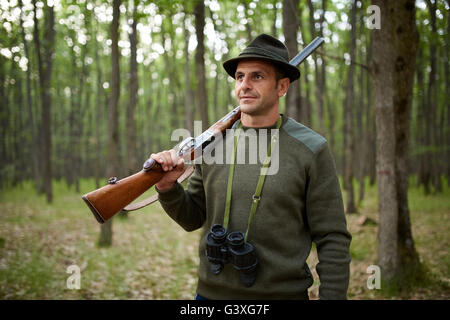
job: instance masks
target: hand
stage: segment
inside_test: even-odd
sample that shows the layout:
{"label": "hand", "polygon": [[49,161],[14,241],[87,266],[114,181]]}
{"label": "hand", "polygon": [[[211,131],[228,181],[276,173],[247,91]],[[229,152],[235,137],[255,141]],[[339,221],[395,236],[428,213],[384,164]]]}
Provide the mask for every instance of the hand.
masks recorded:
{"label": "hand", "polygon": [[149,158],[153,159],[160,164],[163,170],[167,172],[159,182],[155,184],[156,188],[160,191],[164,191],[168,190],[173,187],[174,184],[180,176],[184,173],[186,169],[184,165],[184,159],[177,156],[175,150],[167,150],[154,154],[152,153]]}

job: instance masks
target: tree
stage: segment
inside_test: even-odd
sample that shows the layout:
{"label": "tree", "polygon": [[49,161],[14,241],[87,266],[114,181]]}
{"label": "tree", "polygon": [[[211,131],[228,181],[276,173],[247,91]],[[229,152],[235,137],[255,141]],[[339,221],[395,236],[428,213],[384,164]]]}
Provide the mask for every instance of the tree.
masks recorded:
{"label": "tree", "polygon": [[372,30],[373,44],[373,63],[372,68],[375,98],[374,102],[377,138],[377,175],[379,198],[379,212],[380,216],[378,236],[379,245],[378,252],[378,259],[385,281],[400,279],[400,275],[404,276],[411,275],[408,269],[417,275],[418,256],[415,250],[410,225],[407,193],[408,185],[408,171],[407,162],[412,94],[416,53],[418,38],[415,23],[415,5],[413,0],[390,1],[382,0],[374,0],[372,4],[379,5],[381,14],[382,28]]}
{"label": "tree", "polygon": [[126,127],[126,138],[127,144],[126,164],[127,174],[130,175],[136,172],[137,160],[136,135],[136,128],[135,111],[137,103],[137,96],[139,84],[138,81],[137,48],[138,39],[137,34],[137,26],[138,20],[137,11],[138,1],[132,1],[133,3],[131,20],[129,36],[131,56],[130,54],[129,89],[129,100],[127,112]]}
{"label": "tree", "polygon": [[[323,82],[321,79],[320,67],[316,53],[313,53],[312,56],[314,62],[315,80],[315,84],[314,89],[315,87],[316,100],[318,119],[318,126],[317,131],[322,134],[325,132],[324,125],[324,110],[323,103],[324,91]],[[317,35],[316,28],[316,24],[314,16],[314,8],[313,4],[311,0],[307,0],[309,11],[309,22],[311,37],[312,41]]]}
{"label": "tree", "polygon": [[196,78],[198,79],[197,84],[195,97],[196,105],[198,105],[200,110],[202,123],[202,129],[203,131],[207,129],[209,124],[208,113],[208,105],[206,87],[205,64],[204,53],[205,55],[204,37],[205,15],[205,6],[203,0],[197,0],[194,7],[195,25],[197,41],[197,47],[195,55],[196,69]]}
{"label": "tree", "polygon": [[[119,55],[118,43],[119,35],[119,24],[121,0],[113,0],[113,19],[111,23],[111,61],[112,65],[111,80],[111,94],[108,106],[108,140],[107,163],[107,174],[111,177],[117,175],[120,170],[119,153],[119,146],[118,111],[118,104],[120,93],[120,78]],[[99,241],[99,246],[110,246],[112,243],[112,219],[111,219],[101,225],[101,231]]]}
{"label": "tree", "polygon": [[41,185],[41,178],[39,172],[39,159],[38,136],[35,121],[35,117],[32,106],[33,104],[32,98],[31,79],[31,57],[29,51],[28,42],[26,39],[23,17],[24,12],[23,7],[22,0],[19,0],[19,7],[21,12],[20,17],[20,28],[22,40],[24,46],[25,56],[28,61],[28,66],[26,72],[26,99],[28,118],[28,126],[31,134],[30,145],[30,149],[33,163],[32,167],[32,171],[36,186],[38,190],[42,188]]}
{"label": "tree", "polygon": [[[297,34],[299,25],[298,22],[298,8],[299,0],[283,0],[283,28],[286,44],[290,54],[290,58],[292,58],[297,54],[298,48]],[[288,91],[286,95],[286,113],[291,117],[297,120],[301,119],[300,118],[300,86],[299,88],[300,81],[296,81],[291,83]]]}
{"label": "tree", "polygon": [[185,0],[184,3],[183,29],[184,43],[184,67],[185,97],[184,102],[186,108],[185,117],[185,125],[187,130],[193,135],[193,123],[194,119],[192,109],[193,111],[193,100],[194,100],[191,86],[191,82],[190,69],[191,71],[190,62],[190,56],[188,48],[190,35],[187,24],[188,6],[187,1]]}
{"label": "tree", "polygon": [[39,26],[37,15],[36,1],[33,0],[34,10],[34,38],[35,48],[37,56],[40,91],[40,98],[42,109],[42,123],[43,145],[43,186],[45,191],[47,202],[51,203],[53,199],[52,178],[52,162],[51,155],[52,149],[51,136],[52,134],[51,129],[52,125],[51,116],[51,96],[50,91],[55,35],[54,27],[55,21],[54,8],[45,2],[44,26],[45,26],[43,35],[42,46],[40,37]]}
{"label": "tree", "polygon": [[[354,64],[350,63],[347,74],[346,95],[344,111],[344,136],[345,134],[344,143],[345,141],[344,150],[345,159],[344,168],[344,187],[346,190],[346,213],[354,213],[357,211],[355,206],[353,182],[354,172],[354,162],[355,158],[354,147],[353,111],[354,107]],[[357,0],[353,0],[351,8],[351,14],[350,23],[351,27],[350,38],[350,60],[355,61],[356,39],[356,22]]]}

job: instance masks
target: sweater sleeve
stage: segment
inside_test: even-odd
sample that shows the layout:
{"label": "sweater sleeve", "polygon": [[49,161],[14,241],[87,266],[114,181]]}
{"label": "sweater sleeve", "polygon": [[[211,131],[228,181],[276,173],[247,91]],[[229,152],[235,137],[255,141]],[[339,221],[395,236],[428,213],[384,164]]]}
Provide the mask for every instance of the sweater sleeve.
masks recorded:
{"label": "sweater sleeve", "polygon": [[351,260],[349,250],[351,240],[351,236],[347,229],[342,197],[339,183],[334,162],[327,143],[325,142],[316,153],[309,169],[309,175],[306,199],[306,212],[312,238],[316,245],[319,262],[316,267],[320,279],[319,296],[320,299],[346,299],[349,280],[349,265]]}
{"label": "sweater sleeve", "polygon": [[182,186],[177,181],[172,188],[166,191],[162,192],[156,189],[158,193],[160,202],[163,208],[170,217],[187,231],[193,231],[201,227],[206,219],[205,196],[200,165],[195,165],[195,169],[188,182],[187,190],[184,190]]}

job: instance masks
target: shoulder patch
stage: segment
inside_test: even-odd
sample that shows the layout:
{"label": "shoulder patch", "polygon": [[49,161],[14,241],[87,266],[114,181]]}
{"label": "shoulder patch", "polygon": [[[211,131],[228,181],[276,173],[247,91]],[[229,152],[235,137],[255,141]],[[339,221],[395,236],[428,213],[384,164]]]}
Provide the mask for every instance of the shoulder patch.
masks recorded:
{"label": "shoulder patch", "polygon": [[285,124],[282,128],[286,133],[300,142],[306,146],[311,152],[316,153],[320,148],[327,140],[322,136],[316,132],[302,124],[299,123],[292,118],[288,118]]}

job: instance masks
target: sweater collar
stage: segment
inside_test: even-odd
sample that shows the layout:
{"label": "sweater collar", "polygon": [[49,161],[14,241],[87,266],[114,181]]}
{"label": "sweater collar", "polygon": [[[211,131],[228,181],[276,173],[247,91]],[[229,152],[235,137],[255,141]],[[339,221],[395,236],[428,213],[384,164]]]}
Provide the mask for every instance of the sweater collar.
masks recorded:
{"label": "sweater collar", "polygon": [[[247,127],[243,125],[242,124],[242,128],[244,131],[248,129],[260,130],[261,129],[276,129],[276,126],[277,122],[274,123],[274,124],[270,126],[258,127]],[[280,114],[282,118],[282,123],[281,127],[284,125],[287,120],[287,118],[284,114]],[[241,121],[240,119],[236,121],[231,128],[233,129],[237,129],[238,126]]]}

